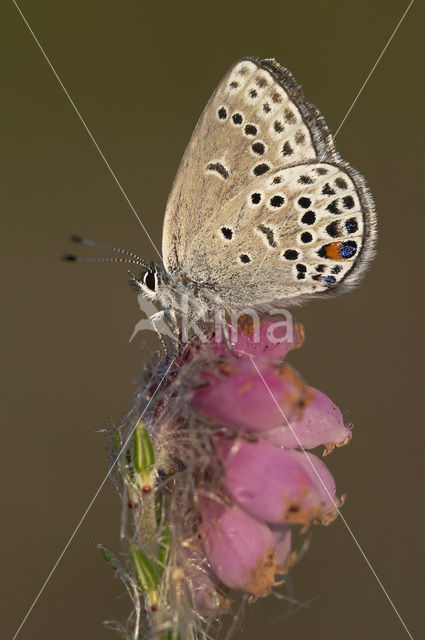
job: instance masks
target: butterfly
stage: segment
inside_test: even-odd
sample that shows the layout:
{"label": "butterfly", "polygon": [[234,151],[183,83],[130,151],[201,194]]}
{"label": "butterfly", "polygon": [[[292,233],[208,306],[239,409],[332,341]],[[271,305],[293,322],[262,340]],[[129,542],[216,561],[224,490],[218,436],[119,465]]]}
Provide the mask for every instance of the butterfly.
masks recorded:
{"label": "butterfly", "polygon": [[142,278],[131,277],[137,290],[166,309],[180,309],[183,292],[188,292],[207,317],[213,296],[227,309],[251,308],[265,310],[279,304],[285,307],[346,290],[358,282],[374,253],[376,226],[373,201],[363,177],[341,158],[335,150],[331,135],[318,109],[305,100],[302,90],[290,72],[273,60],[245,57],[232,66],[221,81],[203,111],[184,154],[170,193],[165,213],[162,248],[163,265],[148,264]]}

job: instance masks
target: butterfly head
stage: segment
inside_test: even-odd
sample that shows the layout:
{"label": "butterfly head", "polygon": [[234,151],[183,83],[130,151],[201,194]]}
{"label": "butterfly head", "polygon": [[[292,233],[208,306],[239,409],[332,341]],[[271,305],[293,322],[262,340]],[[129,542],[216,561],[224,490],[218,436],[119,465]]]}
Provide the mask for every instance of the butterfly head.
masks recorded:
{"label": "butterfly head", "polygon": [[144,271],[142,271],[140,278],[137,278],[130,272],[130,283],[137,292],[138,293],[153,301],[158,300],[160,297],[162,287],[164,283],[164,270],[159,266],[153,263],[149,263]]}

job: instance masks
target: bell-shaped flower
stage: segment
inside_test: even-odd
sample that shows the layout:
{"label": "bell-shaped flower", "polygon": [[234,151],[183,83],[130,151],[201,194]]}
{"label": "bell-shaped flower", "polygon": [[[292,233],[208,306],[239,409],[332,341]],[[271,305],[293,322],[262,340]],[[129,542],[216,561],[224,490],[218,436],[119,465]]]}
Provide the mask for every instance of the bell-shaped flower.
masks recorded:
{"label": "bell-shaped flower", "polygon": [[231,588],[244,590],[258,596],[264,596],[268,594],[273,583],[276,570],[276,540],[267,525],[250,516],[247,512],[235,504],[228,505],[216,497],[201,497],[199,507],[202,520],[199,526],[199,530],[206,555],[214,571],[223,584]]}
{"label": "bell-shaped flower", "polygon": [[351,428],[345,426],[341,412],[335,404],[321,391],[312,387],[307,387],[308,403],[294,418],[291,423],[284,421],[277,429],[270,429],[265,432],[263,437],[273,444],[286,448],[300,448],[311,449],[321,445],[325,445],[325,453],[329,453],[335,446],[339,447],[349,443],[352,437]]}
{"label": "bell-shaped flower", "polygon": [[[303,326],[299,323],[294,323],[292,317],[288,312],[283,311],[279,314],[272,315],[259,319],[257,315],[242,314],[238,317],[237,322],[225,324],[228,337],[228,341],[232,351],[240,357],[266,358],[281,361],[289,351],[297,349],[302,345],[305,335]],[[209,344],[215,355],[223,354],[227,356],[230,352],[222,330],[220,337],[216,333]]]}
{"label": "bell-shaped flower", "polygon": [[[308,460],[303,452],[287,451],[265,442],[248,442],[241,439],[224,441],[220,439],[217,443],[217,452],[223,463],[224,471],[222,483],[234,500],[253,516],[268,523],[307,524],[329,510],[329,500],[324,501],[324,493],[319,486],[322,469],[318,469],[317,474],[310,467]],[[326,482],[331,477],[324,464],[326,471]]]}
{"label": "bell-shaped flower", "polygon": [[291,421],[301,416],[302,408],[311,401],[308,387],[294,372],[289,364],[277,365],[269,361],[259,360],[255,364],[248,358],[229,358],[223,362],[219,362],[200,373],[205,384],[194,392],[192,402],[204,415],[217,422],[227,426],[252,432],[274,431],[279,429],[286,419]]}

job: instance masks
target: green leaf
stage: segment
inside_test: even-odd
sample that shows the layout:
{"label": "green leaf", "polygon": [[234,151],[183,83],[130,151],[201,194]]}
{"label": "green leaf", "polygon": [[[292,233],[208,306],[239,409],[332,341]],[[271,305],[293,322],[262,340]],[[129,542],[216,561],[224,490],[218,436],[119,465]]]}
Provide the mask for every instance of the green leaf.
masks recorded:
{"label": "green leaf", "polygon": [[149,559],[135,542],[131,542],[129,547],[130,553],[135,572],[136,578],[141,589],[143,591],[148,594],[150,602],[152,608],[156,608],[157,602],[157,580],[153,566]]}
{"label": "green leaf", "polygon": [[135,429],[133,441],[133,463],[136,471],[141,474],[146,471],[151,470],[154,464],[154,453],[151,441],[147,431],[142,421],[140,419]]}
{"label": "green leaf", "polygon": [[139,484],[141,487],[143,492],[148,493],[152,490],[152,474],[154,463],[154,453],[152,444],[148,433],[142,421],[139,421],[136,426],[133,438],[133,463],[135,471],[139,474]]}
{"label": "green leaf", "polygon": [[121,568],[121,564],[114,554],[110,551],[104,547],[100,545],[98,545],[98,547],[107,563],[115,570],[119,570]]}
{"label": "green leaf", "polygon": [[117,428],[113,428],[111,431],[111,443],[113,455],[116,457],[119,453],[121,449],[121,439],[119,430]]}

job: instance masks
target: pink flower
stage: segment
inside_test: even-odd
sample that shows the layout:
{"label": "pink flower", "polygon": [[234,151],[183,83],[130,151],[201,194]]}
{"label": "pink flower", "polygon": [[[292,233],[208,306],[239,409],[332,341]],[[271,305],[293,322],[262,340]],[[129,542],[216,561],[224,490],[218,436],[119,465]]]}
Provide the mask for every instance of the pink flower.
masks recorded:
{"label": "pink flower", "polygon": [[276,552],[277,544],[275,538],[269,528],[263,523],[253,518],[237,505],[225,505],[217,495],[216,499],[204,497],[200,498],[200,512],[202,520],[199,529],[205,552],[218,578],[227,586],[234,589],[241,589],[259,596],[267,595],[274,582],[274,577],[276,570]]}
{"label": "pink flower", "polygon": [[200,377],[206,383],[194,392],[192,402],[201,412],[205,416],[217,423],[243,431],[253,433],[278,446],[289,448],[314,448],[320,445],[324,445],[328,454],[335,446],[341,446],[351,441],[351,428],[345,427],[340,409],[322,392],[307,385],[293,370],[289,364],[277,364],[272,360],[260,358],[253,363],[250,358],[235,358],[228,355],[225,359],[217,361],[201,372]]}
{"label": "pink flower", "polygon": [[[242,590],[257,596],[266,596],[277,582],[276,577],[287,573],[296,555],[292,548],[293,529],[296,525],[304,530],[313,523],[327,524],[335,518],[340,501],[336,496],[335,481],[322,460],[305,450],[323,445],[326,452],[351,440],[351,429],[345,426],[340,411],[324,393],[307,385],[284,359],[290,351],[300,346],[305,334],[299,324],[289,333],[280,335],[275,323],[282,321],[275,316],[264,319],[256,330],[248,317],[240,319],[234,336],[230,328],[231,346],[215,342],[216,335],[206,344],[197,339],[183,346],[150,414],[150,427],[156,459],[167,488],[164,517],[169,519],[173,552],[171,556],[179,569],[192,610],[206,619],[229,607],[225,588]],[[149,389],[151,394],[156,392],[157,379]]]}
{"label": "pink flower", "polygon": [[235,501],[253,516],[268,523],[309,524],[313,519],[322,515],[330,509],[330,499],[322,485],[321,475],[323,474],[334,495],[335,491],[332,477],[323,463],[315,458],[322,466],[311,467],[303,452],[286,451],[266,442],[249,442],[239,439],[235,441],[217,441],[217,448],[224,467],[223,485]]}
{"label": "pink flower", "polygon": [[256,337],[249,323],[239,322],[237,336],[232,338],[232,347],[239,355],[235,358],[226,346],[211,343],[201,347],[199,353],[204,356],[210,350],[215,357],[205,359],[199,373],[201,384],[192,392],[191,403],[213,428],[212,435],[217,460],[208,467],[206,485],[199,477],[198,484],[201,495],[209,495],[200,500],[201,523],[199,529],[206,555],[216,576],[228,587],[242,589],[258,595],[267,594],[273,582],[274,574],[285,573],[293,560],[291,526],[295,525],[308,526],[312,521],[327,524],[335,518],[342,503],[336,496],[334,479],[324,463],[316,456],[303,450],[325,445],[325,454],[351,440],[351,429],[345,426],[340,411],[324,393],[306,384],[283,359],[290,350],[299,346],[304,336],[302,327],[297,327],[293,339],[270,344],[268,333],[275,318],[268,318],[261,323]]}
{"label": "pink flower", "polygon": [[[221,424],[251,432],[275,431],[285,423],[284,415],[290,421],[301,416],[301,412],[305,405],[311,401],[308,388],[304,382],[297,376],[288,364],[279,365],[264,359],[256,361],[257,369],[249,358],[228,358],[224,361],[214,364],[200,374],[207,385],[196,390],[191,401],[204,415]],[[274,401],[273,396],[278,401],[278,407]]]}
{"label": "pink flower", "polygon": [[307,387],[307,394],[309,402],[293,421],[290,426],[284,423],[279,428],[271,430],[264,434],[268,441],[278,446],[289,448],[297,448],[301,446],[307,450],[324,444],[326,448],[325,453],[330,453],[335,446],[339,447],[349,443],[352,437],[351,428],[344,425],[342,414],[336,405],[321,391],[312,387]]}
{"label": "pink flower", "polygon": [[[302,345],[305,335],[303,326],[297,323],[293,324],[285,315],[274,315],[265,318],[256,324],[250,315],[241,315],[235,325],[228,323],[227,328],[231,347],[238,356],[245,357],[266,358],[281,361],[289,351],[297,349]],[[209,344],[215,355],[222,354],[226,356],[230,353],[226,343],[222,338],[219,343],[215,343],[216,335]]]}
{"label": "pink flower", "polygon": [[322,505],[320,512],[317,517],[316,521],[326,525],[331,523],[338,516],[338,508],[343,505],[344,498],[340,499],[336,497],[336,490],[334,478],[323,461],[312,453],[291,450],[286,452],[302,466],[309,475],[321,497]]}

